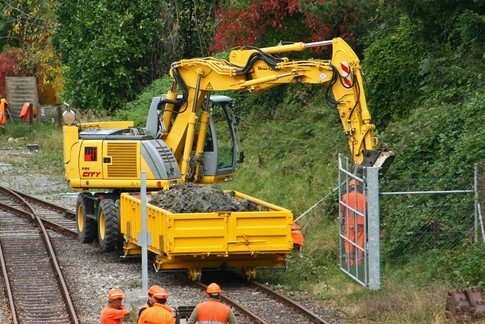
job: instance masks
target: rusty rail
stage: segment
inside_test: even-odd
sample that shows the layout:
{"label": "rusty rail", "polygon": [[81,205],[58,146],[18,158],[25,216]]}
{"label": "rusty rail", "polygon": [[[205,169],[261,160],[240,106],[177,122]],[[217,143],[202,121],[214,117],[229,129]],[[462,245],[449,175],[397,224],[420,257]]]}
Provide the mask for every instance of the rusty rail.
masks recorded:
{"label": "rusty rail", "polygon": [[[42,239],[57,281],[70,319],[71,323],[79,323],[79,322],[67,285],[57,260],[57,257],[49,236],[43,223],[45,220],[38,216],[31,206],[27,203],[25,199],[15,192],[3,187],[0,187],[0,191],[3,196],[3,200],[7,200],[7,202],[0,202],[0,208],[12,214],[20,216],[29,220],[35,220],[40,233],[39,234]],[[8,291],[7,295],[12,296],[12,302],[11,304],[13,317],[17,317],[13,314],[18,314],[13,300],[15,297],[12,291],[10,282],[6,282],[6,286]],[[8,272],[5,265],[4,273],[8,275]],[[53,313],[52,316],[55,316],[59,314]],[[25,312],[25,305],[23,305],[24,309]]]}

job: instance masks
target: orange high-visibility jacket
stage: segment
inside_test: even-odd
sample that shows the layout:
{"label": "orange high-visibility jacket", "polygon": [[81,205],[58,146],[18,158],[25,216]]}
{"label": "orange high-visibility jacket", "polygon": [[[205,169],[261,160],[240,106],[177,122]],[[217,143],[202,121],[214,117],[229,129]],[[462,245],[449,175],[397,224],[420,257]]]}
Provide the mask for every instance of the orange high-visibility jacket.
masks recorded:
{"label": "orange high-visibility jacket", "polygon": [[[364,195],[360,192],[352,189],[349,193],[342,195],[342,202],[354,209],[364,214]],[[354,226],[354,212],[343,205],[341,205],[341,210],[342,214],[345,219],[347,226]],[[357,221],[357,225],[364,225],[364,217],[358,214]],[[365,202],[365,206],[367,209],[368,201],[367,196]]]}
{"label": "orange high-visibility jacket", "polygon": [[121,324],[123,319],[127,313],[126,309],[117,309],[107,306],[105,306],[101,313],[100,319],[100,323],[103,324]]}
{"label": "orange high-visibility jacket", "polygon": [[231,309],[218,300],[210,299],[202,304],[197,305],[198,318],[198,322],[201,323],[224,324],[227,323],[229,315]]}
{"label": "orange high-visibility jacket", "polygon": [[7,103],[5,99],[1,99],[0,102],[0,125],[5,125],[7,122],[7,112],[6,107]]}
{"label": "orange high-visibility jacket", "polygon": [[298,224],[294,223],[293,224],[291,227],[291,233],[292,239],[294,244],[299,244],[297,245],[303,246],[304,244],[304,237],[301,231],[301,227]]}
{"label": "orange high-visibility jacket", "polygon": [[[28,102],[25,102],[23,106],[20,113],[20,117],[24,120],[27,121],[30,119],[29,106],[32,104]],[[31,108],[32,114],[32,118],[36,117],[37,113],[36,107],[32,105],[32,110]]]}
{"label": "orange high-visibility jacket", "polygon": [[172,309],[168,306],[160,303],[155,303],[152,307],[148,307],[142,312],[140,317],[138,320],[137,324],[175,324],[175,319],[173,315]]}

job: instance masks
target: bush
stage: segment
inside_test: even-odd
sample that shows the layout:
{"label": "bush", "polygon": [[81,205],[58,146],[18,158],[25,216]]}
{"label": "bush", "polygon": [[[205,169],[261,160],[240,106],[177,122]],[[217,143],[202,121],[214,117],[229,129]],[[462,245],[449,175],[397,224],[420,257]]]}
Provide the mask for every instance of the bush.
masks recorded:
{"label": "bush", "polygon": [[369,106],[374,120],[377,125],[386,125],[392,119],[409,115],[419,101],[422,95],[421,87],[422,79],[419,73],[420,63],[425,54],[425,42],[418,37],[421,33],[422,26],[403,16],[397,28],[389,34],[384,36],[378,33],[374,34],[375,39],[364,52],[365,59],[364,68],[367,85]]}
{"label": "bush", "polygon": [[114,117],[115,119],[120,120],[131,120],[135,122],[135,126],[143,126],[145,125],[152,98],[166,94],[173,80],[168,76],[163,77],[163,78],[156,80],[148,86],[140,93],[136,99],[132,101],[127,103],[124,108],[116,111]]}
{"label": "bush", "polygon": [[60,2],[57,14],[59,25],[53,36],[53,42],[56,49],[61,55],[61,60],[65,67],[64,73],[65,79],[65,98],[75,107],[90,108],[97,110],[116,110],[123,106],[126,101],[133,99],[136,93],[158,76],[153,76],[150,71],[159,63],[157,59],[158,39],[163,22],[159,17],[162,3],[149,1],[109,1],[105,0],[97,1],[90,0],[81,2],[70,0]]}
{"label": "bush", "polygon": [[6,92],[5,79],[8,76],[22,76],[31,75],[31,72],[27,70],[23,64],[25,57],[25,53],[22,49],[18,48],[12,48],[0,54],[0,98],[6,96]]}

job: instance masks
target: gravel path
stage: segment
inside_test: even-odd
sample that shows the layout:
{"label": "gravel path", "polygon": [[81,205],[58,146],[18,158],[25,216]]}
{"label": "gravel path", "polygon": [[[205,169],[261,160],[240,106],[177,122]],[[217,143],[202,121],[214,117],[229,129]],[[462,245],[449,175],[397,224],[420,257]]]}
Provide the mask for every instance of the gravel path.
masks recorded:
{"label": "gravel path", "polygon": [[[138,309],[146,302],[146,293],[141,291],[141,267],[139,259],[122,259],[119,253],[102,253],[93,245],[82,244],[77,241],[52,232],[53,240],[57,252],[77,310],[81,323],[99,323],[99,315],[106,302],[106,295],[108,290],[113,287],[118,287],[125,291],[127,297],[126,301],[133,313],[124,323],[135,323]],[[50,177],[37,173],[28,172],[25,166],[31,153],[23,150],[0,150],[0,182],[2,186],[21,191],[68,208],[74,210],[76,201],[77,193],[72,192],[62,177]],[[170,295],[167,303],[174,308],[180,306],[195,305],[205,299],[204,295],[199,289],[181,281],[174,273],[156,272],[149,266],[149,285],[158,284],[166,288]],[[333,311],[325,307],[321,301],[306,300],[301,302],[306,307],[327,318]],[[0,323],[8,322],[5,317],[6,311],[6,301],[1,288],[0,297]]]}

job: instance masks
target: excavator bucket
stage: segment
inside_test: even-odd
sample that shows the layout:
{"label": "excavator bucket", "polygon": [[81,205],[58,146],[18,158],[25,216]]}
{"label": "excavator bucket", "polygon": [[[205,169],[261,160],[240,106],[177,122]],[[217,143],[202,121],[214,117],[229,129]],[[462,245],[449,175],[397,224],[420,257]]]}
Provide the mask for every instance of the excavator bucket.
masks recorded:
{"label": "excavator bucket", "polygon": [[385,173],[394,160],[395,156],[394,152],[388,150],[382,149],[375,150],[363,150],[364,155],[364,159],[362,163],[359,167],[360,170],[364,167],[379,167],[380,169],[379,174],[382,175]]}

